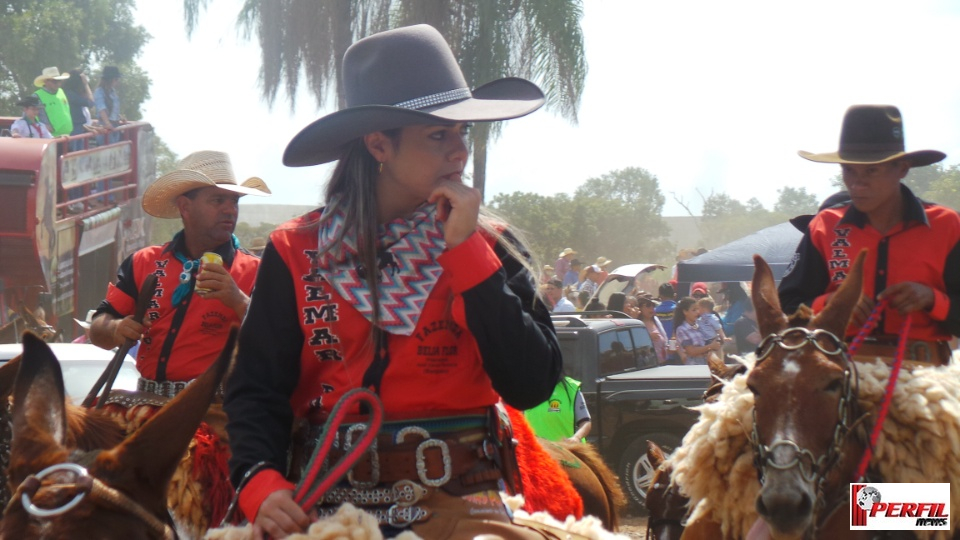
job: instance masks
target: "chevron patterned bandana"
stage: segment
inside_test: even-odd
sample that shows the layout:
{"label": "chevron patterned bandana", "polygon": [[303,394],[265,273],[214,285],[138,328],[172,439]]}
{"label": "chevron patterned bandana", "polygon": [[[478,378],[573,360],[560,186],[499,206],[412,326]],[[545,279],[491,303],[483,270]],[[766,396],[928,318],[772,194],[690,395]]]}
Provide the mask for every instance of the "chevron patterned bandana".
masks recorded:
{"label": "chevron patterned bandana", "polygon": [[[442,223],[437,220],[436,204],[422,205],[408,219],[399,219],[380,226],[378,243],[380,315],[380,328],[390,333],[409,336],[413,333],[424,305],[442,271],[437,259],[446,247]],[[348,301],[368,320],[373,321],[371,293],[363,277],[367,271],[360,266],[356,239],[351,231],[344,232],[345,216],[335,199],[327,205],[322,214],[318,242],[319,246],[334,245],[318,259],[318,271],[344,299]]]}

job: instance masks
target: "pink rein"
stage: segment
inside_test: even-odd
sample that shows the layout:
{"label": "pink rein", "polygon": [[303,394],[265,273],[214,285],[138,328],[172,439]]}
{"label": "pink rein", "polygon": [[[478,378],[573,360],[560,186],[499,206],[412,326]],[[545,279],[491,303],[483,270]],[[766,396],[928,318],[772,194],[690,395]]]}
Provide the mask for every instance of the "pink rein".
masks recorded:
{"label": "pink rein", "polygon": [[[891,370],[884,396],[876,422],[871,433],[869,443],[859,464],[854,480],[859,480],[864,478],[867,469],[892,400],[893,393],[905,355],[907,339],[911,326],[911,315],[908,314],[905,318],[899,335],[896,355]],[[848,349],[851,361],[857,350],[867,336],[878,324],[880,315],[888,304],[888,299],[883,299],[876,305],[865,323],[851,343]]]}

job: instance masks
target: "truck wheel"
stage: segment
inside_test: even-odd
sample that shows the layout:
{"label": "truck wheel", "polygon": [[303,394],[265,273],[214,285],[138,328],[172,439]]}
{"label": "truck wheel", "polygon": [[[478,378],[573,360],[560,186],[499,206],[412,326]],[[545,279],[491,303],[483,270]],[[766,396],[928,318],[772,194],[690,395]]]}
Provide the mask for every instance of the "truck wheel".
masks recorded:
{"label": "truck wheel", "polygon": [[654,469],[647,456],[647,440],[651,440],[660,446],[666,455],[670,453],[681,443],[681,438],[673,434],[658,432],[638,436],[629,444],[621,455],[618,468],[621,483],[634,510],[646,513],[646,494],[652,480]]}

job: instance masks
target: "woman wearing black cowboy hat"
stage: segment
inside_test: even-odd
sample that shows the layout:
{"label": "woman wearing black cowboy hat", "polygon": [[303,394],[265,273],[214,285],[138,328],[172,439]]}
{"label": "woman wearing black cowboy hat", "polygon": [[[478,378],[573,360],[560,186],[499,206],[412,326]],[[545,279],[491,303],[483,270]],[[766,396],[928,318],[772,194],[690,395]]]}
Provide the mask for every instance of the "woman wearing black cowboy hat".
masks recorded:
{"label": "woman wearing black cowboy hat", "polygon": [[[529,530],[512,526],[498,495],[502,456],[487,451],[500,444],[490,412],[499,398],[522,410],[548,398],[559,378],[561,357],[547,308],[536,296],[536,269],[505,224],[490,217],[481,204],[481,193],[462,182],[468,153],[465,135],[470,122],[500,120],[526,115],[543,105],[543,93],[527,80],[507,78],[470,90],[447,44],[434,28],[421,25],[380,33],[352,44],[343,59],[343,86],[348,107],[307,125],[287,146],[283,159],[288,166],[308,166],[339,160],[326,189],[326,206],[274,230],[263,254],[254,297],[243,327],[237,364],[227,387],[225,407],[230,417],[231,477],[239,489],[239,506],[259,530],[278,538],[304,529],[310,520],[291,498],[292,483],[285,479],[292,421],[298,418],[320,426],[344,393],[359,386],[374,390],[384,405],[387,422],[377,441],[378,473],[357,466],[345,488],[353,500],[391,526],[407,526],[424,538],[464,538],[487,532],[507,538],[540,538]],[[428,493],[407,506],[394,504],[398,482],[414,482]],[[438,451],[416,452],[423,439],[442,440],[452,456],[441,463]],[[329,503],[316,509],[321,515],[337,507]],[[379,504],[368,506],[374,493],[382,493]]]}
{"label": "woman wearing black cowboy hat", "polygon": [[910,349],[929,353],[914,359],[939,364],[949,360],[950,350],[946,342],[960,333],[960,217],[954,210],[918,199],[901,181],[912,167],[929,165],[945,158],[945,153],[932,150],[905,152],[902,116],[896,107],[885,105],[856,105],[849,108],[844,118],[838,152],[816,154],[800,151],[800,156],[812,161],[839,164],[849,199],[820,210],[810,221],[794,259],[779,287],[780,300],[786,312],[790,313],[803,303],[819,311],[846,276],[855,258],[862,249],[868,249],[864,279],[864,292],[855,310],[848,334],[855,332],[865,321],[879,300],[887,299],[889,304],[873,337],[879,356],[894,356],[896,337],[907,314],[913,315],[909,339],[925,342],[926,346]]}

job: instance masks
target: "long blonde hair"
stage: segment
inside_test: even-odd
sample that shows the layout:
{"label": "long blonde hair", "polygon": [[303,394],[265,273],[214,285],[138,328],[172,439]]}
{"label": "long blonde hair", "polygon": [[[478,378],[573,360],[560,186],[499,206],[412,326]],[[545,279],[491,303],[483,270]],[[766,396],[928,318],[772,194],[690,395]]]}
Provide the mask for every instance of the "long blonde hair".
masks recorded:
{"label": "long blonde hair", "polygon": [[[345,145],[325,191],[325,200],[329,203],[336,200],[345,216],[344,235],[352,234],[356,237],[360,263],[364,268],[376,269],[378,264],[377,243],[378,225],[378,213],[376,193],[376,182],[380,165],[367,148],[363,138],[359,138]],[[507,230],[507,222],[482,205],[477,225],[511,256],[519,262],[528,272],[532,287],[536,292],[535,301],[543,300],[536,284],[537,269],[539,264],[520,231],[513,229]],[[374,327],[379,321],[380,301],[378,288],[370,286]],[[395,145],[399,144],[402,128],[382,131]],[[318,246],[321,253],[331,249],[332,245]],[[366,272],[366,280],[376,276],[376,272]]]}

